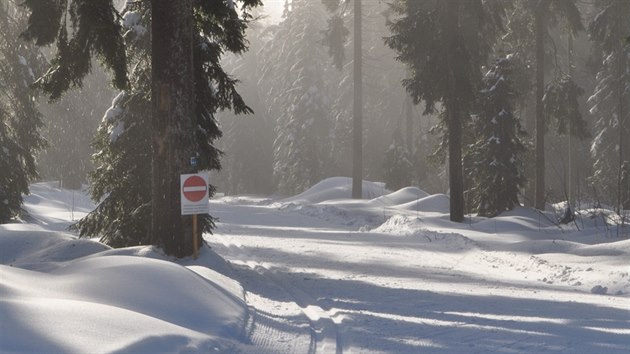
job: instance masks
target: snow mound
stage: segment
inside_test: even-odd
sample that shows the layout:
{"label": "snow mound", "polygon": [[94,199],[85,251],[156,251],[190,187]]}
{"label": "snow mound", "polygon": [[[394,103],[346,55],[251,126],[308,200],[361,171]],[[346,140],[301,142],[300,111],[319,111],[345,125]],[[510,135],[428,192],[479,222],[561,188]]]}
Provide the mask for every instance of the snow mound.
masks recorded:
{"label": "snow mound", "polygon": [[427,192],[415,187],[406,187],[392,193],[378,197],[369,201],[369,204],[385,205],[386,206],[398,205],[410,202],[419,199],[424,198],[430,196]]}
{"label": "snow mound", "polygon": [[0,225],[0,264],[40,271],[51,270],[58,267],[61,262],[75,259],[111,249],[100,243],[84,239],[78,239],[74,236],[66,233],[46,231],[35,225],[23,224]]}
{"label": "snow mound", "polygon": [[[503,249],[513,252],[519,252],[529,254],[565,253],[570,253],[582,246],[578,243],[562,240],[527,240],[529,241],[516,242],[505,247]],[[497,235],[497,237],[502,237],[502,235]]]}
{"label": "snow mound", "polygon": [[[115,250],[94,241],[79,239],[69,234],[42,230],[39,226],[19,224],[0,225],[0,316],[2,323],[0,334],[1,352],[56,352],[73,353],[104,352],[241,352],[252,349],[245,344],[249,310],[242,298],[242,286],[212,270],[196,265],[188,267],[161,259],[153,247],[143,247]],[[214,263],[213,252],[205,249],[195,264]]]}
{"label": "snow mound", "polygon": [[630,259],[630,240],[624,240],[613,242],[593,245],[589,245],[577,248],[569,253],[579,256],[588,257],[600,257],[604,256],[615,257],[626,257],[626,259]]}
{"label": "snow mound", "polygon": [[383,222],[383,218],[381,210],[375,210],[371,211],[365,207],[365,201],[344,200],[340,201],[323,202],[315,205],[295,205],[293,204],[285,205],[281,208],[285,210],[291,210],[303,215],[316,218],[325,221],[329,224],[352,227],[366,227],[375,226]]}
{"label": "snow mound", "polygon": [[399,236],[412,237],[425,244],[433,244],[433,247],[439,249],[451,249],[464,250],[477,247],[477,244],[472,240],[458,233],[427,229],[423,221],[419,218],[400,215],[394,215],[381,225],[372,231],[375,232]]}
{"label": "snow mound", "polygon": [[448,196],[444,194],[434,194],[423,198],[402,204],[396,206],[396,208],[409,211],[431,212],[444,213],[449,213],[450,205],[450,201]]}
{"label": "snow mound", "polygon": [[24,218],[27,222],[40,225],[47,230],[65,231],[72,224],[86,215],[96,207],[85,190],[70,190],[58,188],[59,183],[55,181],[35,183],[30,185],[30,194],[24,197],[24,203],[23,207],[27,214]]}
{"label": "snow mound", "polygon": [[[280,203],[311,204],[315,204],[330,200],[349,199],[352,197],[352,179],[347,177],[333,177],[324,180],[316,184],[307,190],[295,196],[280,200]],[[363,181],[362,190],[364,199],[372,199],[389,193],[382,182],[375,182]]]}
{"label": "snow mound", "polygon": [[497,217],[485,219],[474,224],[474,229],[491,233],[523,232],[524,231],[538,231],[547,228],[553,228],[557,229],[553,214],[549,213],[544,213],[531,208],[521,207],[515,207],[513,210],[504,212]]}

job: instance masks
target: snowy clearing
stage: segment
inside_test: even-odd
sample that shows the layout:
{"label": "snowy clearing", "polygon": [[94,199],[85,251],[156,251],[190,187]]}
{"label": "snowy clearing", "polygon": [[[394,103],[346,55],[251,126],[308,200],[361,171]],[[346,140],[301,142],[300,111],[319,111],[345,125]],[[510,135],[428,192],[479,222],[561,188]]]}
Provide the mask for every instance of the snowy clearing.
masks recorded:
{"label": "snowy clearing", "polygon": [[215,235],[204,235],[207,242],[198,259],[172,260],[150,246],[113,250],[93,240],[79,239],[63,230],[94,207],[84,193],[59,190],[54,183],[34,184],[24,206],[29,215],[23,223],[0,225],[0,352],[124,352],[375,353],[630,353],[630,232],[585,214],[576,224],[557,226],[555,214],[520,208],[493,219],[471,217],[459,225],[448,219],[448,196],[428,194],[414,187],[390,193],[379,183],[364,182],[365,200],[350,200],[350,179],[328,179],[297,196],[281,200],[241,196],[211,200],[211,213],[220,219]]}

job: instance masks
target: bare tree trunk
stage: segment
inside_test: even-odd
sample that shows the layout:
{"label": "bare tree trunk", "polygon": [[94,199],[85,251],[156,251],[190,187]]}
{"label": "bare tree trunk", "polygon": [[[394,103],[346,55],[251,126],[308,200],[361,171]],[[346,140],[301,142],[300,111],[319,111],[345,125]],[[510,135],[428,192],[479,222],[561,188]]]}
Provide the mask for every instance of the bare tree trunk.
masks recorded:
{"label": "bare tree trunk", "polygon": [[446,21],[446,44],[448,47],[446,57],[448,72],[448,88],[449,96],[446,101],[446,107],[449,142],[449,178],[450,200],[450,220],[460,222],[464,220],[463,174],[462,159],[462,114],[457,93],[455,71],[455,57],[457,50],[456,32],[458,31],[459,12],[460,0],[447,1],[446,13],[442,20]]}
{"label": "bare tree trunk", "polygon": [[[626,194],[625,187],[622,182],[624,161],[626,157],[624,155],[625,151],[625,140],[624,138],[628,133],[627,125],[624,118],[623,105],[623,93],[624,83],[622,79],[623,75],[623,62],[622,58],[618,58],[620,62],[619,67],[619,85],[618,92],[619,100],[617,110],[619,130],[618,143],[619,148],[618,177],[618,184],[617,193],[618,197],[617,204],[618,205],[617,212],[619,213],[624,208],[625,196]],[[620,50],[618,55],[621,57],[624,51]]]}
{"label": "bare tree trunk", "polygon": [[547,7],[542,5],[546,2],[541,0],[538,4],[535,11],[536,49],[536,113],[535,166],[536,171],[535,182],[535,208],[543,210],[545,206],[545,143],[544,139],[545,131],[545,122],[542,99],[544,92],[544,35],[545,31],[544,24],[544,20],[545,12]]}
{"label": "bare tree trunk", "polygon": [[412,98],[407,94],[405,100],[406,110],[405,108],[406,114],[406,144],[409,156],[413,156],[414,145],[413,138],[413,105]]}
{"label": "bare tree trunk", "polygon": [[[568,202],[570,207],[573,208],[573,204],[575,201],[575,187],[576,183],[575,170],[576,170],[575,165],[575,138],[573,132],[574,129],[573,124],[573,119],[569,119],[568,136],[569,143],[568,146],[569,151],[568,158],[569,171],[568,175]],[[574,65],[573,60],[573,35],[570,29],[568,31],[568,69],[569,75],[573,78],[574,71],[573,68]]]}
{"label": "bare tree trunk", "polygon": [[163,248],[166,254],[182,257],[193,253],[191,216],[183,217],[180,214],[180,197],[179,174],[191,172],[188,161],[194,151],[194,115],[192,29],[192,0],[152,0],[152,113],[152,199],[151,238],[155,244]]}
{"label": "bare tree trunk", "polygon": [[353,65],[354,73],[354,94],[353,117],[353,171],[352,194],[352,198],[357,199],[362,199],[363,162],[363,153],[362,138],[363,134],[362,113],[362,24],[362,7],[361,0],[354,0],[354,61]]}

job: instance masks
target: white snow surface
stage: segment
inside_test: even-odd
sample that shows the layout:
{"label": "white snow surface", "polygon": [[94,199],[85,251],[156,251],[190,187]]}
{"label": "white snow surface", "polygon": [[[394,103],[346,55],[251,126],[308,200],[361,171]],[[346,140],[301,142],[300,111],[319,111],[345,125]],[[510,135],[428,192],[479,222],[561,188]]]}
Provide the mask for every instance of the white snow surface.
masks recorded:
{"label": "white snow surface", "polygon": [[152,246],[112,249],[91,239],[79,239],[64,229],[94,207],[83,191],[60,190],[55,183],[34,183],[24,205],[27,213],[19,223],[0,225],[0,353],[28,352],[47,353],[215,353],[630,353],[630,230],[584,211],[573,225],[557,225],[555,214],[521,207],[491,219],[468,215],[465,223],[452,223],[448,215],[448,195],[430,195],[413,186],[391,193],[380,183],[364,182],[365,200],[349,200],[351,185],[346,177],[325,180],[296,197],[277,200],[251,196],[226,197],[210,201],[211,214],[219,218],[214,235],[205,235],[206,244],[197,258],[171,259]]}

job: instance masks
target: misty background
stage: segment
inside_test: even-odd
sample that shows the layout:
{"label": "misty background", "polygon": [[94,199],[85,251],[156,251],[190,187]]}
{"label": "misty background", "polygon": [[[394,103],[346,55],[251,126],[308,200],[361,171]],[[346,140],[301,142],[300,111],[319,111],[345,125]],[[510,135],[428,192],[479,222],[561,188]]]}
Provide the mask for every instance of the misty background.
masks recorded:
{"label": "misty background", "polygon": [[[227,54],[223,63],[226,71],[239,80],[238,90],[255,114],[235,115],[231,112],[222,112],[217,116],[224,134],[216,146],[223,151],[222,170],[211,174],[211,183],[217,187],[217,192],[227,194],[272,194],[289,195],[300,192],[324,178],[335,176],[352,176],[352,118],[352,15],[347,15],[349,33],[341,68],[337,70],[324,42],[324,31],[330,16],[321,1],[296,1],[288,4],[283,0],[267,0],[248,30],[249,51],[242,55]],[[391,190],[410,185],[418,186],[430,193],[448,192],[448,177],[444,158],[434,154],[440,136],[431,132],[438,121],[437,115],[424,115],[422,105],[414,105],[400,82],[408,75],[404,65],[395,59],[397,54],[384,43],[384,38],[392,36],[387,24],[392,15],[387,1],[363,1],[363,170],[365,180],[384,181]],[[593,45],[584,30],[570,42],[568,29],[560,22],[551,32],[554,52],[549,54],[549,72],[572,70],[574,79],[585,92],[578,100],[591,137],[569,143],[569,137],[549,128],[547,132],[546,164],[547,202],[565,201],[572,169],[576,196],[581,200],[615,204],[614,195],[602,193],[592,182],[594,160],[591,151],[597,133],[593,116],[589,115],[588,99],[595,89],[597,65],[591,53]],[[42,97],[39,106],[45,121],[44,135],[50,146],[37,158],[41,180],[59,180],[64,187],[76,189],[89,182],[88,173],[94,168],[91,161],[93,136],[116,95],[100,65],[94,64],[92,73],[84,81],[83,88],[69,91],[60,101],[49,105]],[[534,122],[534,97],[519,109],[519,115],[529,140],[533,142]],[[533,156],[529,156],[525,167],[528,183],[521,193],[522,203],[532,205]],[[586,25],[591,21],[596,11],[593,2],[577,2]],[[569,150],[574,152],[573,166],[569,166]]]}

